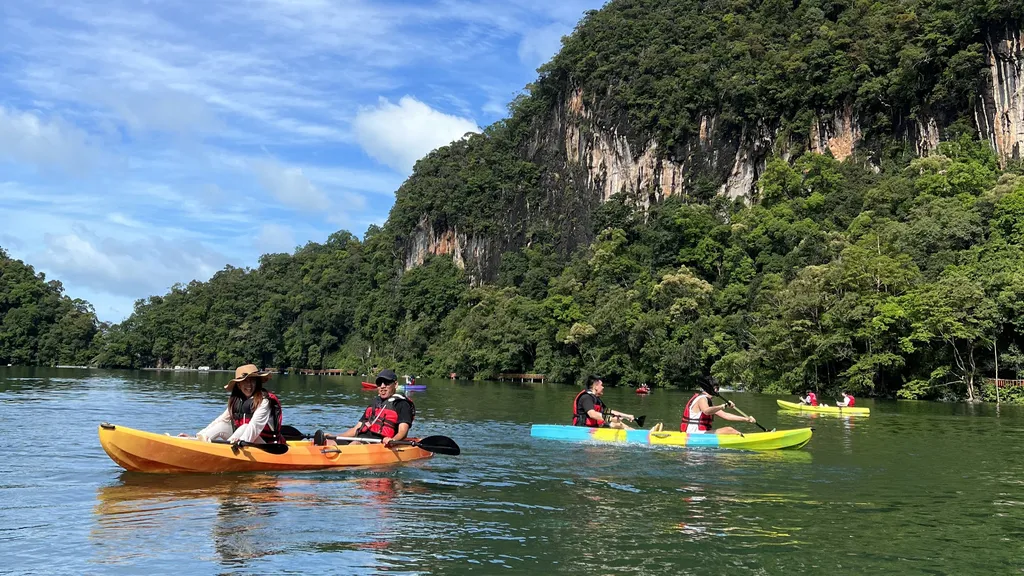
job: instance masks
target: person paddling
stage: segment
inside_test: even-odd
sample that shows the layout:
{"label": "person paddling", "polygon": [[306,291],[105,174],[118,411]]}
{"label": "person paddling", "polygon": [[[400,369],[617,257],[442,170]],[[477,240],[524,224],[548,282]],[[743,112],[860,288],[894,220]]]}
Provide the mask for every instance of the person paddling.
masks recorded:
{"label": "person paddling", "polygon": [[[706,391],[702,390],[695,393],[685,405],[679,431],[691,434],[713,433],[718,434],[742,434],[733,427],[724,427],[713,431],[713,420],[716,416],[725,420],[740,422],[756,423],[755,417],[749,416],[745,417],[725,412],[726,408],[735,407],[731,401],[724,405],[714,406],[712,402],[712,395]],[[712,387],[716,393],[719,387],[715,383]]]}
{"label": "person paddling", "polygon": [[235,377],[224,387],[231,392],[226,410],[205,428],[197,433],[196,437],[203,441],[224,440],[233,443],[237,442],[258,443],[286,443],[280,431],[283,420],[281,404],[278,398],[272,391],[263,388],[263,384],[272,377],[270,372],[261,372],[256,365],[250,364],[236,368]]}
{"label": "person paddling", "polygon": [[855,398],[844,391],[841,394],[843,398],[836,403],[836,406],[841,407],[853,407],[855,404]]}
{"label": "person paddling", "polygon": [[624,424],[621,420],[636,420],[633,415],[608,409],[601,399],[604,387],[601,378],[596,376],[590,376],[583,391],[577,394],[573,402],[573,418],[572,422],[574,426],[605,427],[632,430],[632,428]]}
{"label": "person paddling", "polygon": [[388,446],[393,441],[402,440],[406,438],[415,418],[415,405],[406,397],[396,393],[398,377],[392,369],[384,369],[377,376],[375,382],[377,386],[378,394],[373,403],[367,408],[357,424],[336,437],[381,439],[384,446]]}
{"label": "person paddling", "polygon": [[806,393],[806,396],[800,399],[800,404],[806,404],[812,406],[818,406],[819,404],[816,395],[813,391],[808,390]]}

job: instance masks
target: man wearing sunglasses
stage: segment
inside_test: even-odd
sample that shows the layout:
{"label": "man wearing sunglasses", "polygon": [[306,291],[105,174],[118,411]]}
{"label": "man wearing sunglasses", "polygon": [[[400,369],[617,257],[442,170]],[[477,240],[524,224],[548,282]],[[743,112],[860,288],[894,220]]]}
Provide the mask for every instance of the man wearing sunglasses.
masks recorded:
{"label": "man wearing sunglasses", "polygon": [[405,439],[415,418],[415,406],[408,398],[396,393],[398,377],[392,369],[384,369],[377,376],[375,382],[377,386],[378,395],[373,402],[364,412],[358,423],[338,436],[342,437],[371,438],[382,439],[382,444],[388,446],[392,441]]}

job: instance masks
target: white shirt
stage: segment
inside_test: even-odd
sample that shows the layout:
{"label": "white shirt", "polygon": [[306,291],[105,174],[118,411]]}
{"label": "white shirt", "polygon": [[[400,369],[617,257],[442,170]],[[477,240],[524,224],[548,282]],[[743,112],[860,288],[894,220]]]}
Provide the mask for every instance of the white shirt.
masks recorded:
{"label": "white shirt", "polygon": [[265,397],[248,423],[241,426],[232,433],[231,428],[231,414],[227,409],[196,435],[207,442],[216,439],[225,439],[230,442],[240,441],[254,443],[264,443],[259,437],[260,432],[268,425],[271,414],[271,401]]}

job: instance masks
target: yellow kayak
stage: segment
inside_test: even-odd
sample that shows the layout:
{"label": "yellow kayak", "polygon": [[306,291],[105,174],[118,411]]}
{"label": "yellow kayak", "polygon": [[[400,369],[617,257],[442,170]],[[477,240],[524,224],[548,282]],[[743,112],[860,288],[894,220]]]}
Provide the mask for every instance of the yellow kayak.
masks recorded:
{"label": "yellow kayak", "polygon": [[777,404],[783,409],[802,412],[844,415],[870,415],[870,409],[865,407],[859,407],[813,406],[780,400],[777,400]]}
{"label": "yellow kayak", "polygon": [[235,454],[230,445],[204,442],[197,439],[163,435],[105,423],[99,426],[98,432],[101,445],[111,459],[127,471],[157,473],[205,473],[315,470],[342,467],[384,465],[429,458],[433,453],[414,446],[383,447],[379,444],[359,444],[336,446],[314,446],[310,440],[290,441],[285,454],[271,454],[254,447],[239,448]]}

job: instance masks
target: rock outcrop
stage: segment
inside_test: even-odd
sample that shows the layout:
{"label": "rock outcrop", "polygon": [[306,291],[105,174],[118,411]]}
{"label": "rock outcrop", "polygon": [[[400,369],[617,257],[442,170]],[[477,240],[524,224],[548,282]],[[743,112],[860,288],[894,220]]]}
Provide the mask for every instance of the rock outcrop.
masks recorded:
{"label": "rock outcrop", "polygon": [[981,135],[988,138],[1004,166],[1009,162],[1024,159],[1024,53],[1022,49],[1024,34],[1020,28],[990,31],[986,38],[986,63],[991,76],[978,100],[975,112],[975,122]]}
{"label": "rock outcrop", "polygon": [[[567,87],[564,97],[549,114],[546,123],[538,127],[522,155],[542,167],[548,178],[548,211],[562,211],[573,216],[561,219],[543,211],[513,211],[508,217],[544,219],[564,241],[564,252],[590,241],[590,211],[617,193],[624,193],[636,203],[645,207],[671,196],[692,194],[697,184],[714,183],[719,194],[732,198],[755,198],[756,184],[772,153],[786,158],[804,148],[845,161],[865,145],[863,127],[852,105],[819,112],[803,134],[780,142],[780,129],[763,121],[741,126],[726,126],[715,115],[703,115],[691,141],[668,150],[652,137],[643,138],[631,133],[631,126],[602,117],[588,96],[577,88]],[[976,100],[974,119],[979,135],[989,140],[1003,164],[1024,158],[1024,40],[1020,27],[992,31],[986,36],[986,63],[991,76]],[[420,264],[428,254],[450,254],[475,282],[491,280],[496,275],[502,252],[519,247],[529,240],[521,231],[494,238],[468,237],[454,229],[436,228],[425,216],[410,237],[406,252],[406,269]],[[915,117],[895,122],[896,129],[919,157],[937,151],[944,127],[943,120],[919,111]]]}

